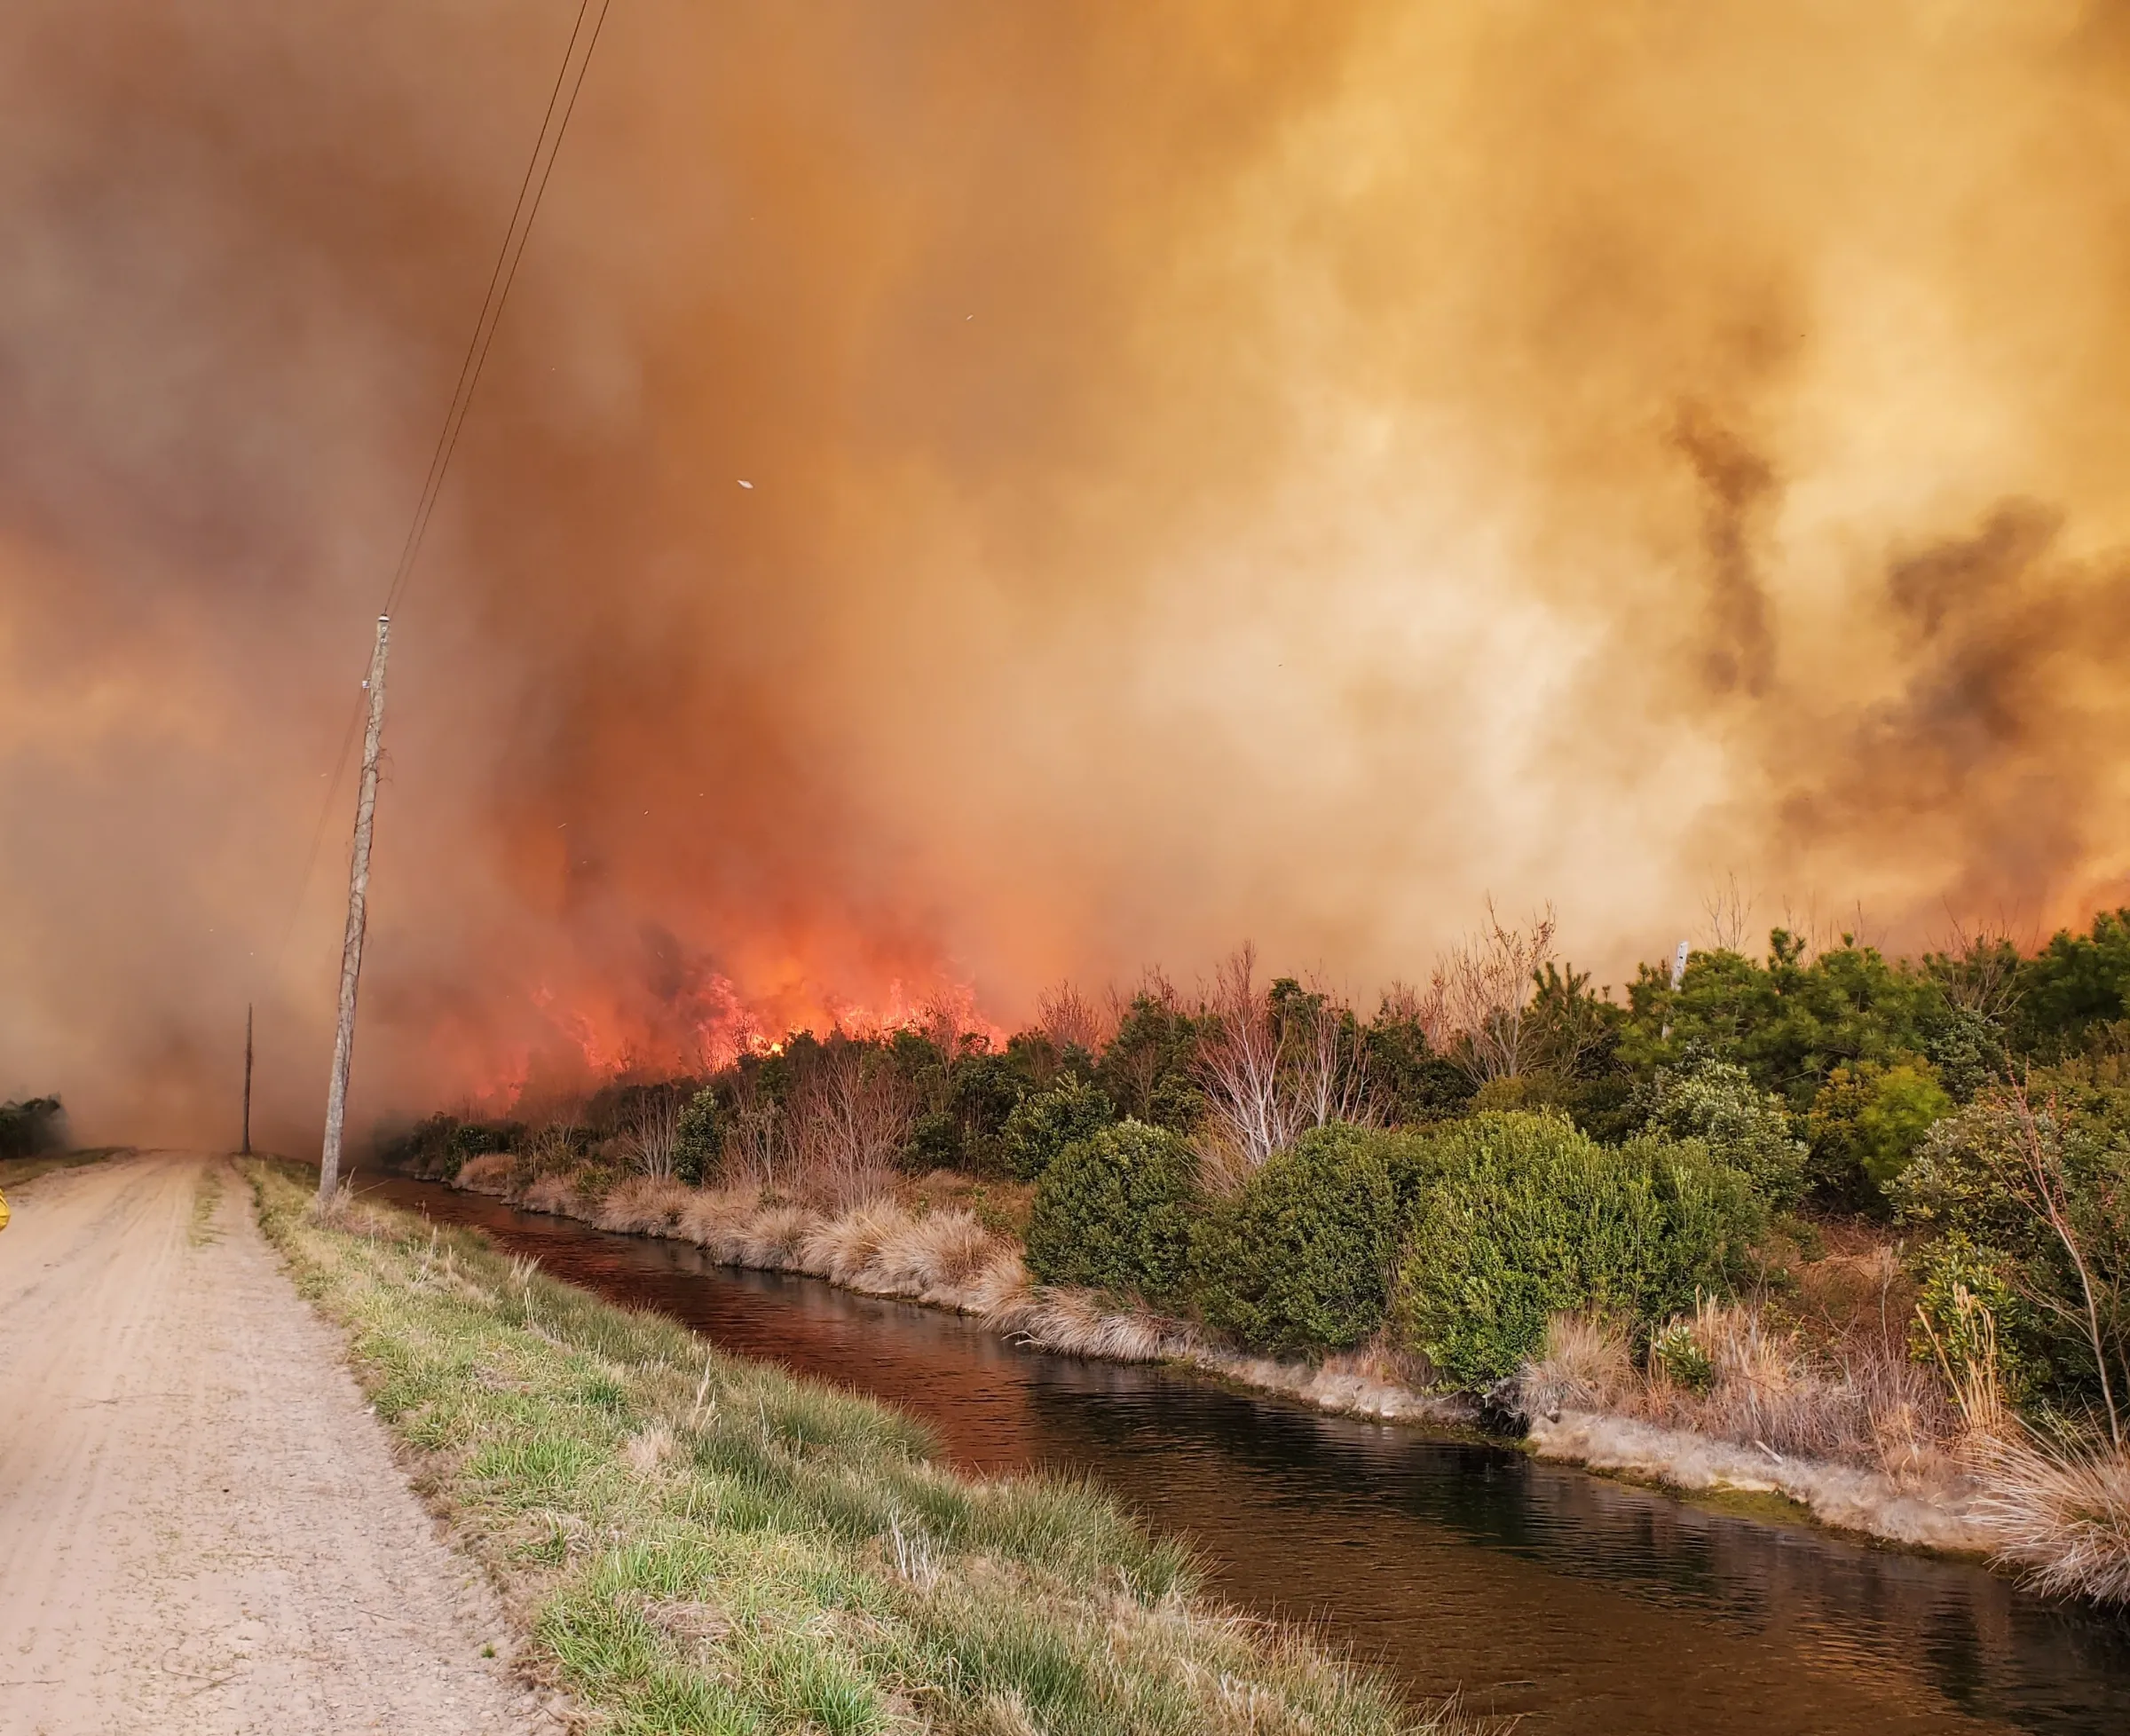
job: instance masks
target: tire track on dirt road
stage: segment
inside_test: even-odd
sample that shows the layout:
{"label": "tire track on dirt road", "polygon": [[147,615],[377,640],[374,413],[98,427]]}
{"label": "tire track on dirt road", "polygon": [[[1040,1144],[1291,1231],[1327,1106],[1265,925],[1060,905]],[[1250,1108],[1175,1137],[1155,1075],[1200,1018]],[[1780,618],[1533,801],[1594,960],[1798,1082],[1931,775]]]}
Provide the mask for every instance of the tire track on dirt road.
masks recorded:
{"label": "tire track on dirt road", "polygon": [[377,1732],[474,1736],[558,1728],[507,1665],[515,1641],[477,1569],[438,1535],[342,1362],[343,1341],[298,1297],[256,1228],[245,1185],[224,1159],[151,1153],[43,1176],[14,1197],[15,1220],[0,1240],[0,1732],[28,1736],[114,1732],[328,1733]]}

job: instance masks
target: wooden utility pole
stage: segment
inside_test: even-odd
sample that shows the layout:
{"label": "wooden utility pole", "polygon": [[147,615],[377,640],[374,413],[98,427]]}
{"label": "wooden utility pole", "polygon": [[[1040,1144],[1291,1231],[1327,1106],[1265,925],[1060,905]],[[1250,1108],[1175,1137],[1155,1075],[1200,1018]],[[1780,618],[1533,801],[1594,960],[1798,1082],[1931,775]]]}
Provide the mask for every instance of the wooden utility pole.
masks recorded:
{"label": "wooden utility pole", "polygon": [[251,1155],[250,1114],[253,1068],[253,1006],[248,1002],[243,1094],[241,1155]]}
{"label": "wooden utility pole", "polygon": [[365,932],[367,881],[380,754],[390,617],[380,615],[367,683],[368,701],[360,782],[359,791],[339,995],[335,1052],[329,1085],[318,1199],[321,1206],[329,1203],[337,1187],[360,966]]}

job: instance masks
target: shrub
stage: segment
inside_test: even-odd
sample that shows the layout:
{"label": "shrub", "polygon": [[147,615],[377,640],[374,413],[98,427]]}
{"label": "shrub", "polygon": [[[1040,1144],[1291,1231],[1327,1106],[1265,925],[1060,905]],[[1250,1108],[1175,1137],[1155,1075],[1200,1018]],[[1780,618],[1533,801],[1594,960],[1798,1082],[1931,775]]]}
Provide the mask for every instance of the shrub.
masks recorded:
{"label": "shrub", "polygon": [[1477,1390],[1506,1377],[1542,1348],[1549,1316],[1563,1311],[1615,1314],[1638,1331],[1693,1309],[1700,1294],[1727,1291],[1766,1223],[1765,1211],[1742,1173],[1713,1159],[1699,1141],[1645,1137],[1618,1148],[1599,1146],[1566,1121],[1544,1115],[1481,1115],[1437,1135],[1431,1170],[1421,1184],[1414,1232],[1399,1272],[1394,1311],[1407,1338],[1456,1384]]}
{"label": "shrub", "polygon": [[1066,1147],[1046,1168],[1033,1202],[1026,1244],[1028,1267],[1040,1281],[1135,1293],[1154,1303],[1168,1303],[1181,1295],[1187,1271],[1191,1222],[1203,1204],[1194,1156],[1179,1135],[1128,1118]]}
{"label": "shrub", "polygon": [[1815,1097],[1807,1120],[1810,1133],[1810,1171],[1814,1182],[1837,1203],[1858,1209],[1882,1209],[1887,1188],[1908,1164],[1931,1125],[1955,1108],[1929,1061],[1910,1055],[1887,1065],[1867,1061],[1837,1067]]}
{"label": "shrub", "polygon": [[1676,1139],[1700,1139],[1715,1157],[1746,1174],[1763,1200],[1777,1211],[1796,1205],[1805,1187],[1805,1147],[1791,1136],[1789,1119],[1778,1097],[1757,1087],[1742,1067],[1702,1056],[1676,1069],[1662,1069],[1657,1075],[1647,1132]]}
{"label": "shrub", "polygon": [[1707,1393],[1714,1383],[1715,1365],[1708,1351],[1696,1336],[1693,1323],[1681,1317],[1661,1329],[1651,1338],[1650,1357],[1653,1371],[1660,1368],[1673,1383],[1692,1393]]}
{"label": "shrub", "polygon": [[1917,1314],[1910,1323],[1909,1349],[1913,1359],[1927,1365],[1943,1360],[1950,1369],[1989,1366],[2003,1401],[2017,1408],[2033,1393],[2039,1370],[2031,1347],[2045,1335],[2034,1311],[2007,1278],[2011,1261],[2000,1251],[1976,1244],[1964,1231],[1955,1229],[1923,1247],[1911,1262],[1917,1286]]}
{"label": "shrub", "polygon": [[680,1113],[674,1147],[674,1175],[682,1181],[696,1187],[717,1175],[723,1152],[724,1115],[714,1087],[706,1085],[693,1095]]}
{"label": "shrub", "polygon": [[[1994,1310],[2008,1397],[2042,1398],[2077,1409],[2101,1397],[2099,1357],[2106,1357],[2118,1399],[2130,1385],[2130,1093],[2069,1074],[2037,1075],[2033,1089],[2047,1085],[2047,1096],[1996,1086],[1932,1128],[1919,1154],[1889,1190],[1901,1219],[1946,1232],[1921,1261],[1927,1308],[1935,1288],[1948,1297],[1956,1281]],[[2050,1202],[2079,1251],[2075,1261],[2050,1216]]]}
{"label": "shrub", "polygon": [[1214,1206],[1198,1223],[1193,1247],[1194,1297],[1208,1322],[1253,1347],[1281,1351],[1350,1347],[1375,1331],[1383,1321],[1400,1223],[1400,1151],[1418,1142],[1414,1138],[1335,1124],[1306,1132],[1292,1148],[1267,1159],[1235,1198]]}
{"label": "shrub", "polygon": [[1023,1180],[1037,1180],[1067,1145],[1089,1138],[1116,1118],[1110,1099],[1100,1088],[1067,1074],[1046,1089],[1026,1097],[1008,1114],[999,1137],[1000,1159],[1008,1174]]}
{"label": "shrub", "polygon": [[59,1097],[48,1096],[0,1104],[0,1159],[29,1158],[64,1149],[68,1140],[66,1114]]}
{"label": "shrub", "polygon": [[465,1163],[473,1157],[508,1151],[524,1129],[516,1123],[487,1124],[464,1121],[447,1112],[438,1112],[418,1123],[403,1135],[381,1141],[377,1156],[385,1168],[403,1171],[423,1179],[454,1180]]}
{"label": "shrub", "polygon": [[1101,1054],[1094,1073],[1096,1081],[1125,1116],[1181,1132],[1189,1132],[1203,1110],[1203,1099],[1194,1077],[1194,1063],[1202,1031],[1201,1021],[1182,1008],[1169,984],[1156,981],[1135,996]]}

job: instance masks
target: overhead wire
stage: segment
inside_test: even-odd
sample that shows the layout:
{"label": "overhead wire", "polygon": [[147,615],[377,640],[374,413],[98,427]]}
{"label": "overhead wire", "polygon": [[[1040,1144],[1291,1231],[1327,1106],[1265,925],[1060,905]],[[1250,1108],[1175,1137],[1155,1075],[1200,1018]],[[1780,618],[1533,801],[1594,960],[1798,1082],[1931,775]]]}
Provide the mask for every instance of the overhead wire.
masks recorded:
{"label": "overhead wire", "polygon": [[[612,0],[581,0],[484,297],[380,615],[391,615],[411,581],[479,381]],[[359,694],[343,732],[335,766],[328,777],[295,896],[275,956],[277,967],[291,940],[312,877],[335,795],[367,706],[367,694]]]}

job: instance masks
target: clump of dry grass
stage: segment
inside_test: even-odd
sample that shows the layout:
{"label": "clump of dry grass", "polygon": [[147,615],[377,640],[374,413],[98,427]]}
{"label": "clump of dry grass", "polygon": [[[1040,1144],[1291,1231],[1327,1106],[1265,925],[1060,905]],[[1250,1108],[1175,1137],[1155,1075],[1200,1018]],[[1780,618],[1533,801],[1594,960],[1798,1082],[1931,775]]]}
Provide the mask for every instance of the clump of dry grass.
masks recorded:
{"label": "clump of dry grass", "polygon": [[509,1191],[516,1162],[514,1156],[506,1151],[479,1155],[467,1159],[457,1171],[452,1184],[464,1190],[490,1195],[501,1195]]}
{"label": "clump of dry grass", "polygon": [[1997,1542],[1996,1559],[2021,1573],[2038,1591],[2112,1602],[2130,1602],[2130,1453],[2105,1442],[2053,1441],[2020,1427],[1997,1438],[1978,1437],[1971,1451],[1984,1487],[1978,1515]]}
{"label": "clump of dry grass", "polygon": [[1936,1373],[1913,1361],[1898,1338],[1866,1335],[1833,1345],[1815,1345],[1799,1330],[1775,1322],[1758,1306],[1707,1301],[1671,1329],[1680,1350],[1672,1360],[1706,1370],[1704,1378],[1684,1381],[1661,1354],[1637,1366],[1618,1324],[1583,1316],[1560,1315],[1550,1323],[1545,1353],[1519,1377],[1519,1402],[1527,1414],[1554,1417],[1566,1409],[1618,1414],[1787,1456],[1795,1456],[1880,1469],[1896,1476],[1937,1474],[1967,1434],[1962,1418]]}
{"label": "clump of dry grass", "polygon": [[1520,1406],[1529,1414],[1550,1416],[1569,1409],[1598,1411],[1618,1409],[1636,1387],[1637,1373],[1625,1330],[1607,1315],[1562,1314],[1550,1320],[1544,1354],[1524,1369],[1518,1385]]}
{"label": "clump of dry grass", "polygon": [[1084,1290],[1046,1287],[1023,1290],[1005,1298],[985,1318],[989,1325],[1039,1348],[1108,1361],[1138,1362],[1188,1358],[1200,1348],[1197,1335],[1185,1323],[1147,1313],[1122,1311],[1100,1293]]}
{"label": "clump of dry grass", "polygon": [[876,1198],[861,1202],[839,1215],[809,1224],[801,1239],[799,1250],[802,1269],[824,1277],[842,1287],[855,1287],[853,1282],[874,1265],[886,1243],[907,1227],[907,1215],[890,1200]]}
{"label": "clump of dry grass", "polygon": [[580,1196],[573,1179],[565,1173],[538,1176],[517,1195],[517,1202],[529,1210],[561,1215],[580,1215],[576,1209]]}
{"label": "clump of dry grass", "polygon": [[1028,1279],[1014,1240],[992,1229],[966,1206],[937,1204],[921,1189],[912,1205],[878,1188],[837,1211],[750,1188],[698,1189],[671,1180],[630,1177],[597,1199],[582,1193],[565,1174],[537,1177],[512,1195],[524,1207],[580,1219],[610,1232],[672,1237],[695,1243],[719,1262],[759,1269],[800,1271],[864,1293],[911,1298],[987,1316],[1025,1302]]}

